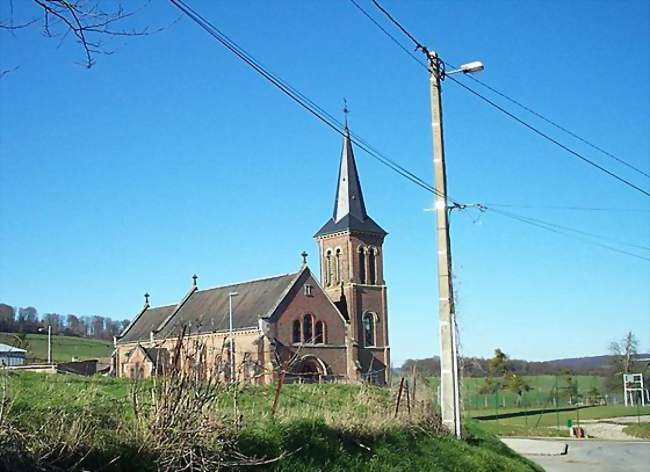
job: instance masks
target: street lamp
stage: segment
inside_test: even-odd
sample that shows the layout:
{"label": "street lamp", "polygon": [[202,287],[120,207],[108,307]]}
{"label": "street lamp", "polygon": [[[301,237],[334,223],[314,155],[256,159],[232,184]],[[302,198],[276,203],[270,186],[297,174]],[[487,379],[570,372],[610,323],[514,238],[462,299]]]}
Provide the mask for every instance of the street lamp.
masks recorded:
{"label": "street lamp", "polygon": [[235,358],[234,360],[235,353],[234,349],[233,328],[233,317],[232,298],[239,295],[238,292],[229,292],[228,296],[229,300],[229,336],[230,344],[229,342],[230,358],[230,367],[231,381],[233,381],[235,377]]}
{"label": "street lamp", "polygon": [[[51,325],[48,325],[47,329],[48,335],[48,364],[52,364],[52,355],[51,334]],[[43,332],[46,328],[41,327],[37,329],[39,332]]]}
{"label": "street lamp", "polygon": [[469,74],[472,73],[480,72],[484,70],[484,64],[480,61],[474,61],[469,63],[461,65],[459,69],[454,70],[445,72],[446,75],[451,75],[457,73]]}
{"label": "street lamp", "polygon": [[430,70],[430,86],[433,139],[433,157],[436,194],[435,199],[437,251],[439,302],[439,324],[441,348],[440,358],[441,368],[440,393],[442,422],[445,427],[454,432],[457,437],[461,437],[459,370],[457,352],[456,325],[452,270],[450,235],[448,221],[448,206],[443,131],[441,84],[446,75],[461,73],[465,74],[479,72],[484,69],[482,62],[476,61],[465,64],[458,69],[445,72],[444,63],[434,51],[427,51]]}

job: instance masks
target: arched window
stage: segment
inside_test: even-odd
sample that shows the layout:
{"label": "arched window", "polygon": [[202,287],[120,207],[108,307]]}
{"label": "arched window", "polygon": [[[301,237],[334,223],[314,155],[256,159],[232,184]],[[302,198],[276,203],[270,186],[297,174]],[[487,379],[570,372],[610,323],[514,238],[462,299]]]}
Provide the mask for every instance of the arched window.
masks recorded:
{"label": "arched window", "polygon": [[332,252],[333,251],[329,250],[326,252],[325,271],[325,282],[326,286],[328,286],[332,284]]}
{"label": "arched window", "polygon": [[295,320],[293,321],[292,330],[292,342],[295,343],[300,343],[301,341],[301,325],[300,320]]}
{"label": "arched window", "polygon": [[335,255],[335,265],[336,281],[337,283],[341,282],[341,249],[337,247]]}
{"label": "arched window", "polygon": [[363,315],[362,323],[363,329],[363,337],[365,346],[375,346],[375,316],[372,312],[368,312]]}
{"label": "arched window", "polygon": [[312,315],[306,314],[303,319],[303,343],[313,343],[313,320]]}
{"label": "arched window", "polygon": [[317,344],[324,344],[327,342],[326,339],[326,327],[323,321],[317,321],[315,325],[315,331],[314,342]]}
{"label": "arched window", "polygon": [[369,284],[374,285],[376,284],[376,248],[370,248],[368,253],[369,263]]}
{"label": "arched window", "polygon": [[359,262],[359,275],[360,283],[366,283],[366,274],[365,259],[366,261],[365,255],[365,251],[363,247],[359,247],[359,252],[358,256]]}

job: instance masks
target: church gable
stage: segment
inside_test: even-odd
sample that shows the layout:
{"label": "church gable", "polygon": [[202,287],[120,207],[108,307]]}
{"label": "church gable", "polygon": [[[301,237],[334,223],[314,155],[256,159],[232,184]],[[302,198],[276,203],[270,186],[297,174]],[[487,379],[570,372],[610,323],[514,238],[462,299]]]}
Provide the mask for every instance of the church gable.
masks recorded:
{"label": "church gable", "polygon": [[273,325],[274,336],[284,345],[334,345],[341,346],[345,345],[346,331],[346,320],[321,287],[311,272],[307,268],[298,279],[274,314],[269,320]]}

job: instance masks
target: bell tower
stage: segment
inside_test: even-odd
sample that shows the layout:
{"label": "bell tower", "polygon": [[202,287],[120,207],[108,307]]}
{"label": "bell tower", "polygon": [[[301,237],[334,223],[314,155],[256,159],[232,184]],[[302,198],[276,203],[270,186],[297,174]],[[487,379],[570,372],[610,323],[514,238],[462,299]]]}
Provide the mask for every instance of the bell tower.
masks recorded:
{"label": "bell tower", "polygon": [[382,383],[387,382],[390,364],[387,317],[387,291],[383,269],[383,241],[387,234],[367,213],[354,156],[349,130],[346,122],[333,215],[314,236],[319,246],[321,273],[321,282],[327,293],[349,322],[348,376],[354,379]]}

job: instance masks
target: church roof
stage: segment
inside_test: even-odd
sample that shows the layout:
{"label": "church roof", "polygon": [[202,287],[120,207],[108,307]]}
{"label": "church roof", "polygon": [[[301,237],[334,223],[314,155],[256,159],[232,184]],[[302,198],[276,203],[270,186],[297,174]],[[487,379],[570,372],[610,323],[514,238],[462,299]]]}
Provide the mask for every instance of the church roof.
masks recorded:
{"label": "church roof", "polygon": [[173,311],[176,305],[169,305],[157,307],[146,307],[130,325],[119,339],[119,341],[124,343],[149,340],[151,330],[155,331],[158,327]]}
{"label": "church roof", "polygon": [[367,232],[385,235],[386,233],[367,213],[353,151],[349,130],[346,125],[344,132],[344,138],[334,208],[333,217],[316,233],[315,237],[342,231]]}
{"label": "church roof", "polygon": [[257,328],[259,319],[271,316],[299,277],[309,268],[305,267],[297,273],[286,274],[201,290],[194,286],[178,304],[154,308],[146,308],[118,340],[121,343],[149,340],[150,332],[154,330],[154,338],[159,339],[173,337],[183,326],[187,326],[189,334],[195,334],[229,330],[229,293],[237,291],[238,295],[233,297],[233,329]]}

